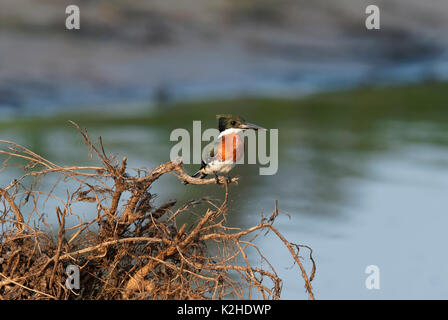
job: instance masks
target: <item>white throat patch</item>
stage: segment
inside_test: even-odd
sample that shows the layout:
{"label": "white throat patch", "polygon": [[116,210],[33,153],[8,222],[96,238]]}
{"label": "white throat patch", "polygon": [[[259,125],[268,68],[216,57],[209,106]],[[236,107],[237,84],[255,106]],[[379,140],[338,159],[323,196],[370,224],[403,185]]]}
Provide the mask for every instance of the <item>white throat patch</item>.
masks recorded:
{"label": "white throat patch", "polygon": [[231,129],[227,129],[223,131],[219,134],[218,139],[219,139],[226,135],[235,133],[239,134],[237,133],[243,132],[243,129],[235,128],[229,128]]}

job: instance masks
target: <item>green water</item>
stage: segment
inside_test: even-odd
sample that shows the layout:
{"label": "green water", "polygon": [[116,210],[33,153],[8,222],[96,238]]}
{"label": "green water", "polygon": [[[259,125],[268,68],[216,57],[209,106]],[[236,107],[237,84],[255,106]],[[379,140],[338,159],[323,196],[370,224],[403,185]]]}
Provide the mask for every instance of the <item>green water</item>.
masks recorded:
{"label": "green water", "polygon": [[[264,99],[251,98],[232,100],[191,102],[127,112],[124,105],[118,117],[115,112],[106,110],[11,120],[0,122],[0,138],[19,142],[60,165],[94,164],[80,136],[67,120],[74,120],[87,130],[92,138],[102,137],[107,152],[127,157],[130,167],[152,167],[169,160],[169,152],[174,143],[169,141],[170,132],[176,128],[192,129],[192,120],[202,120],[203,129],[216,126],[215,115],[221,113],[235,113],[266,128],[279,128],[279,169],[275,176],[259,176],[257,165],[245,165],[232,170],[232,174],[241,176],[239,186],[231,186],[231,200],[228,222],[235,227],[247,227],[257,223],[262,215],[270,215],[277,199],[282,213],[275,224],[291,242],[306,244],[313,247],[318,272],[313,282],[316,298],[353,298],[357,299],[394,298],[447,298],[448,280],[444,273],[448,265],[448,255],[446,249],[448,166],[448,83],[425,83],[425,84],[390,88],[360,88],[352,91],[321,94],[300,99]],[[266,256],[271,258],[284,281],[283,297],[289,299],[306,298],[302,280],[287,253],[273,237],[260,238],[259,244]],[[158,194],[157,202],[176,199],[180,202],[204,196],[222,198],[222,188],[218,186],[183,186],[172,176],[161,178],[151,190]],[[365,267],[376,264],[381,270],[381,290],[367,290],[365,286]],[[0,185],[5,185],[15,173],[3,171],[0,175]],[[197,166],[189,165],[186,169],[193,173]],[[310,266],[304,253],[305,266]]]}

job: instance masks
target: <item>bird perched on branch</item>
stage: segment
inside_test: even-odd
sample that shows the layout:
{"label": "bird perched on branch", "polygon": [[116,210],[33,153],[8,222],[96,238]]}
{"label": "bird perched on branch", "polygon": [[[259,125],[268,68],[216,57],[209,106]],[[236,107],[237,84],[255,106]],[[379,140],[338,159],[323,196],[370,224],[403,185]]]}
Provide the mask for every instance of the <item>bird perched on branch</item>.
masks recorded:
{"label": "bird perched on branch", "polygon": [[202,161],[202,164],[200,168],[192,177],[203,179],[208,175],[214,174],[218,184],[218,173],[228,174],[230,171],[244,155],[244,138],[242,134],[244,130],[252,130],[265,129],[257,125],[246,122],[244,119],[233,115],[217,115],[219,134],[218,138],[206,159]]}

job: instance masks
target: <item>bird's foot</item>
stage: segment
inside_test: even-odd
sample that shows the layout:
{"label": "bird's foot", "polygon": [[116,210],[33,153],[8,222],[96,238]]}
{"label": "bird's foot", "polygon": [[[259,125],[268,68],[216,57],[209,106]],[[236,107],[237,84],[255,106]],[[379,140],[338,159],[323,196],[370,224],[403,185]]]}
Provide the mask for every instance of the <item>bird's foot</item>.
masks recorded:
{"label": "bird's foot", "polygon": [[220,183],[218,175],[215,173],[215,177],[216,183],[217,184],[219,185]]}
{"label": "bird's foot", "polygon": [[231,179],[230,175],[227,175],[227,182],[229,185],[232,181],[232,177]]}

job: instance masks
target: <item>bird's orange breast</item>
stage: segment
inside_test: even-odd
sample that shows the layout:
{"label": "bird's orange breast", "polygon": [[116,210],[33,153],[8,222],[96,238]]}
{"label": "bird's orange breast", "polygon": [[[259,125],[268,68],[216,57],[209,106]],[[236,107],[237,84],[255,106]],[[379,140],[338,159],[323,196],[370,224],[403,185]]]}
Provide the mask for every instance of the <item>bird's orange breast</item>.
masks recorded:
{"label": "bird's orange breast", "polygon": [[222,137],[217,151],[217,157],[215,157],[221,161],[235,162],[239,160],[243,154],[244,150],[244,142],[241,136],[237,133],[231,133]]}

